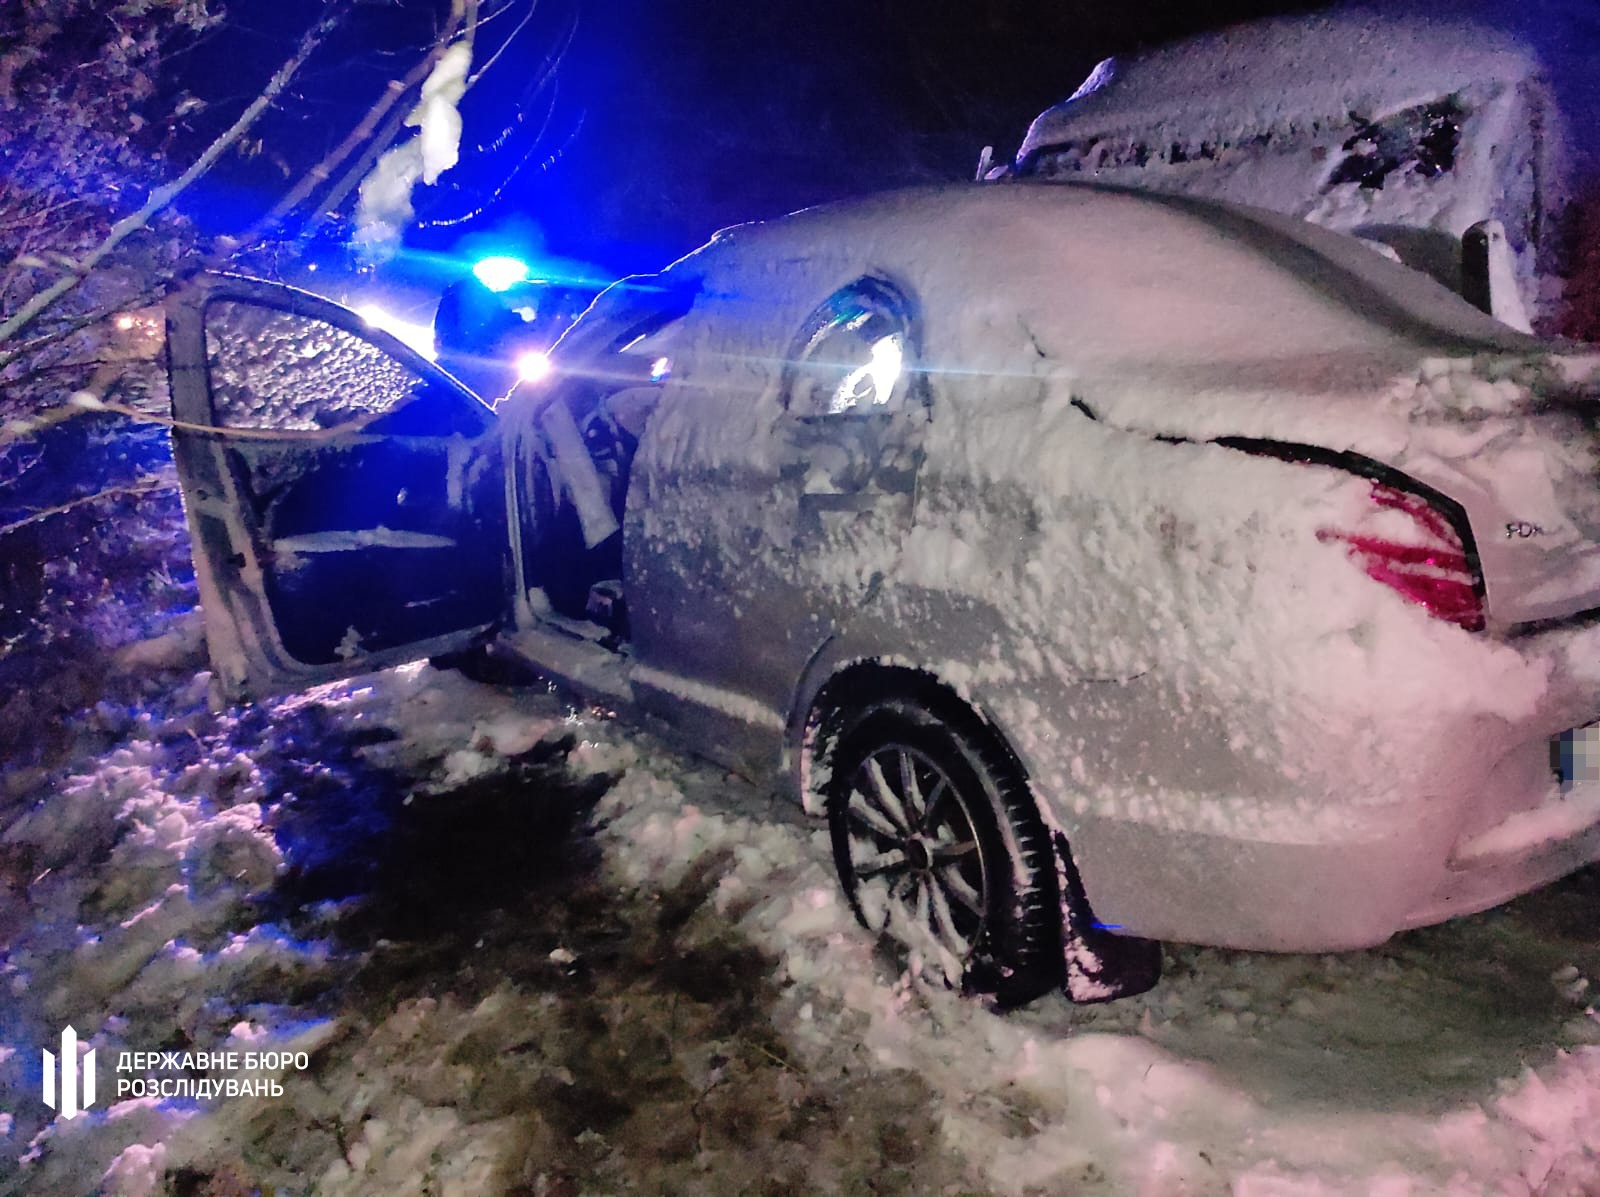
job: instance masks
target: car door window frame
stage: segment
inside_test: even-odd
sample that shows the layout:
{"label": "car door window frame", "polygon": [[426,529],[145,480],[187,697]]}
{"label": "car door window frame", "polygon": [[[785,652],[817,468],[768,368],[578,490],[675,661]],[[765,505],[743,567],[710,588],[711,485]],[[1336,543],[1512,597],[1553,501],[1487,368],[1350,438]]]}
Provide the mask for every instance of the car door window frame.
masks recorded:
{"label": "car door window frame", "polygon": [[[921,368],[920,312],[907,289],[879,275],[863,275],[835,291],[808,316],[787,352],[780,384],[780,402],[787,415],[805,424],[880,418],[929,405],[925,374]],[[860,331],[877,322],[887,329],[867,343],[869,358],[861,361],[827,361],[827,346],[851,335],[859,338]],[[875,375],[892,370],[888,396],[863,405],[858,400],[845,407],[835,407],[845,386],[871,379],[874,395],[883,385]],[[826,411],[818,403],[801,401],[799,388],[813,386],[812,396],[832,382],[834,388]],[[893,349],[880,355],[879,348],[893,338]],[[831,374],[845,371],[835,382]]]}
{"label": "car door window frame", "polygon": [[[447,421],[425,433],[408,432],[396,434],[479,437],[495,423],[494,408],[434,363],[390,333],[367,323],[356,313],[322,297],[284,285],[220,274],[201,277],[194,285],[203,289],[203,302],[169,313],[169,335],[197,338],[198,356],[187,359],[200,362],[200,377],[180,380],[173,393],[176,418],[194,427],[214,430],[216,435],[321,440],[359,433],[383,435],[381,424],[419,402],[431,400],[442,403]],[[240,303],[318,321],[369,344],[427,382],[428,386],[392,407],[325,428],[293,429],[222,424],[215,411],[205,330],[209,308],[219,302]],[[195,316],[194,327],[185,327]]]}
{"label": "car door window frame", "polygon": [[[458,626],[441,626],[436,635],[424,630],[408,642],[363,649],[327,662],[302,658],[285,647],[265,578],[263,537],[267,534],[244,486],[239,454],[262,452],[319,454],[324,462],[347,460],[343,450],[369,454],[387,444],[407,452],[428,451],[465,462],[477,446],[489,446],[495,469],[478,481],[477,490],[503,497],[495,451],[500,423],[493,409],[416,352],[333,302],[271,282],[226,275],[201,275],[167,302],[168,362],[174,420],[173,444],[192,534],[213,662],[224,691],[232,697],[276,692],[463,647],[480,638],[499,617],[504,597],[498,584],[483,590],[497,599],[481,620],[471,614]],[[377,421],[357,429],[349,422],[324,429],[302,430],[218,427],[213,418],[203,309],[212,299],[230,299],[318,319],[373,344],[425,381],[416,396],[381,415],[386,421],[413,411],[429,395],[460,417],[430,428],[385,433]],[[465,529],[503,558],[506,539],[504,502],[478,506],[485,515],[467,517]],[[463,574],[452,569],[443,573],[460,585]],[[439,546],[384,545],[379,537],[373,548]],[[421,606],[404,600],[401,607]]]}

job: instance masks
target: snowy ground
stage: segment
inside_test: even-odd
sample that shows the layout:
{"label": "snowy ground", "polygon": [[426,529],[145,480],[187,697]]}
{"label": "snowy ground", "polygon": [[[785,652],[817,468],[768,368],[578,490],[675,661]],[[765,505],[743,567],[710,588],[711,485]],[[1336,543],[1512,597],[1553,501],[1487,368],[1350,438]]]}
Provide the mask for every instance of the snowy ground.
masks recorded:
{"label": "snowy ground", "polygon": [[[1140,999],[1085,1009],[1051,998],[1005,1017],[903,976],[853,926],[835,893],[823,835],[773,799],[611,717],[540,690],[501,690],[417,666],[260,707],[212,713],[194,666],[151,675],[142,697],[91,711],[67,765],[7,772],[0,794],[0,943],[0,1194],[456,1194],[936,1192],[1167,1194],[1600,1193],[1600,1030],[1587,980],[1600,974],[1600,874],[1591,871],[1502,911],[1402,937],[1379,951],[1319,959],[1169,948],[1162,986]],[[263,1050],[304,1050],[309,1065],[276,1072],[282,1096],[116,1099],[117,1079],[223,1076],[220,1072],[115,1071],[119,1052]],[[87,1115],[51,1122],[39,1096],[40,1056],[69,1021],[97,1051],[99,1096]],[[124,661],[131,669],[183,662],[193,629]]]}

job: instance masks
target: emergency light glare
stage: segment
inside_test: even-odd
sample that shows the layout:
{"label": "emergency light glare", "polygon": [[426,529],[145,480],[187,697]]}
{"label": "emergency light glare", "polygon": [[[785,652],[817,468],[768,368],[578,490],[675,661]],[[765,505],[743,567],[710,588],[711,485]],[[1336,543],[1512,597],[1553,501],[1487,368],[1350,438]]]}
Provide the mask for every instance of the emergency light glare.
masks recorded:
{"label": "emergency light glare", "polygon": [[529,266],[521,260],[507,256],[492,256],[478,260],[472,268],[473,275],[489,290],[500,293],[529,278]]}

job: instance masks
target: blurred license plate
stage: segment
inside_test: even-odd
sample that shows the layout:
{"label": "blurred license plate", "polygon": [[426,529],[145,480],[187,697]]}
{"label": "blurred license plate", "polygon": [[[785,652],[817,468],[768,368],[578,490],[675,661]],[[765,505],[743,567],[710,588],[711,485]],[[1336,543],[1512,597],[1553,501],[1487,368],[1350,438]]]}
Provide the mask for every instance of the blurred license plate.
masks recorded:
{"label": "blurred license plate", "polygon": [[1600,722],[1568,731],[1551,740],[1551,765],[1564,791],[1576,784],[1600,781]]}

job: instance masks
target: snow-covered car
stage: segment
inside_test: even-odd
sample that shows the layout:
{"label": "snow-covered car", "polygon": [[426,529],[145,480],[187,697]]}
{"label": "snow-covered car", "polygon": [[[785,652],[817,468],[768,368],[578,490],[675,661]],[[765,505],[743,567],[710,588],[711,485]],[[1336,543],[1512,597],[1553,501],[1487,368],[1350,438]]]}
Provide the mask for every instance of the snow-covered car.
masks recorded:
{"label": "snow-covered car", "polygon": [[1600,796],[1591,723],[1600,717],[1600,363],[1572,346],[1521,335],[1353,239],[1289,218],[1208,201],[1079,185],[1020,183],[918,189],[732,229],[658,275],[627,280],[604,292],[554,349],[552,374],[492,410],[434,367],[333,304],[253,281],[216,277],[172,304],[168,321],[177,443],[216,677],[234,697],[294,688],[426,655],[483,651],[522,659],[598,698],[665,721],[691,748],[752,776],[776,778],[827,824],[845,893],[864,924],[903,940],[929,969],[1015,1001],[1057,984],[1082,1001],[1153,984],[1158,939],[1272,950],[1349,950],[1506,900],[1600,856]]}

